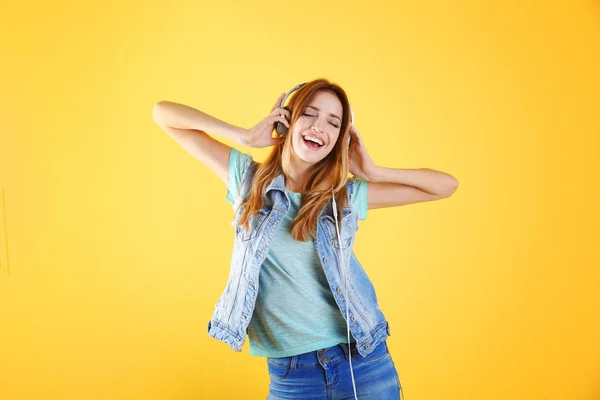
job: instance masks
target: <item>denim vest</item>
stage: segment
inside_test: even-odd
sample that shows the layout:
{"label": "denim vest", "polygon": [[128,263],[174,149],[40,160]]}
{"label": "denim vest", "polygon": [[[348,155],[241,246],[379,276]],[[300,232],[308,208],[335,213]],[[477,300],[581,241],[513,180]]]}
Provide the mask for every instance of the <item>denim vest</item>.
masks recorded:
{"label": "denim vest", "polygon": [[[208,324],[208,335],[227,344],[235,351],[241,351],[246,338],[248,325],[252,316],[258,291],[260,268],[267,255],[274,237],[279,226],[290,207],[290,201],[284,189],[284,175],[280,174],[267,185],[262,209],[249,220],[249,231],[238,225],[243,209],[241,202],[251,193],[252,180],[258,166],[253,160],[245,171],[242,179],[239,196],[234,205],[235,217],[232,223],[235,229],[235,238],[228,282],[216,305],[211,319]],[[348,265],[348,288],[350,332],[356,341],[358,350],[361,355],[366,356],[391,334],[389,325],[379,307],[374,287],[356,257],[352,249],[357,228],[358,214],[351,207],[352,181],[348,179],[347,188],[349,199],[346,207],[338,217],[341,221],[340,234],[344,259]],[[346,310],[344,281],[340,272],[339,245],[332,209],[332,202],[330,199],[318,218],[316,239],[312,239],[315,245],[321,264],[335,300],[345,320]]]}

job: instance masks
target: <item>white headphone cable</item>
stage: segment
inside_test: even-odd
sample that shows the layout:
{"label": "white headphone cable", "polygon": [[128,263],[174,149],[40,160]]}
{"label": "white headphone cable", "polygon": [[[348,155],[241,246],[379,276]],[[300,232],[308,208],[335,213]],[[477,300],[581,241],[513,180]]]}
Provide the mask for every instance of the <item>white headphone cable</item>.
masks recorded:
{"label": "white headphone cable", "polygon": [[339,253],[341,266],[341,270],[344,281],[345,289],[346,318],[347,325],[348,345],[348,349],[349,353],[348,358],[349,359],[351,375],[355,399],[358,400],[355,383],[352,364],[351,347],[350,338],[349,317],[348,294],[347,273],[347,269],[344,260],[343,252],[340,234],[338,225],[337,212],[337,207],[335,199],[335,194],[332,187],[332,192],[333,212],[335,220],[336,229],[340,250],[339,248]]}

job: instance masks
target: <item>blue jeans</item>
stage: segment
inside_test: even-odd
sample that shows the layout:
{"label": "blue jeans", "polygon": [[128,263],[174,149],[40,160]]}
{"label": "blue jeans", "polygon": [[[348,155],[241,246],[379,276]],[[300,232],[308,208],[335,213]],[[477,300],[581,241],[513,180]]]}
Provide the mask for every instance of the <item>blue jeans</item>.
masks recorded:
{"label": "blue jeans", "polygon": [[[332,347],[287,357],[275,358],[267,358],[267,362],[270,379],[269,392],[267,400],[292,399],[337,400],[348,399],[354,399],[354,393],[348,357],[348,344],[341,343]],[[357,396],[359,400],[399,400],[402,389],[399,377],[385,341],[383,341],[366,357],[361,356],[353,343],[351,343],[352,368],[354,375]]]}

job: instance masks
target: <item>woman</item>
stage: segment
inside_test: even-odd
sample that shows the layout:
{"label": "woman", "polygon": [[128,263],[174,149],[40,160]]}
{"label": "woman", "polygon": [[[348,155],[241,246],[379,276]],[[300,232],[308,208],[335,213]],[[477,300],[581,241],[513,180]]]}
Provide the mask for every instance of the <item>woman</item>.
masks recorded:
{"label": "woman", "polygon": [[[285,92],[279,97],[269,115],[251,129],[239,128],[187,106],[163,101],[154,106],[154,120],[190,153],[217,174],[228,188],[226,198],[234,207],[235,238],[229,279],[208,325],[208,334],[240,352],[247,334],[250,341],[250,354],[266,357],[270,380],[268,399],[398,399],[402,388],[386,342],[390,332],[389,325],[379,307],[373,286],[352,250],[358,220],[365,220],[368,210],[448,198],[458,186],[457,180],[449,174],[429,169],[395,169],[379,167],[370,158],[359,133],[353,125],[351,108],[345,90],[326,79],[317,79],[292,89],[289,103],[284,108]],[[258,148],[273,146],[271,153],[263,163],[256,163],[251,156],[229,147],[205,133],[210,132],[246,146]],[[275,126],[282,136],[272,137]]]}

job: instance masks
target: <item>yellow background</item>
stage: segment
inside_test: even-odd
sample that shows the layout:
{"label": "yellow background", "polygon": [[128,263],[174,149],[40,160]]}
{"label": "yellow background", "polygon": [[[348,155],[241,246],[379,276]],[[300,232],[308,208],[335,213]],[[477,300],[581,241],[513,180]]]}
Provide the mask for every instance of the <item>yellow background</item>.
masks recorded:
{"label": "yellow background", "polygon": [[[186,104],[247,129],[266,116],[279,94],[300,82],[327,76],[346,88],[369,153],[378,165],[400,168],[426,167],[449,172],[461,182],[458,191],[448,200],[372,211],[360,226],[355,251],[373,281],[392,334],[388,343],[408,400],[600,399],[600,263],[599,248],[600,8],[599,0],[553,1],[322,2],[166,2],[162,1],[59,2],[4,2],[0,16],[0,115],[0,399],[261,399],[267,396],[269,379],[265,359],[248,355],[248,340],[241,354],[207,335],[207,324],[227,279],[233,239],[232,212],[220,180],[173,141],[151,118],[154,103],[165,99]],[[269,150],[238,147],[262,161]]]}

